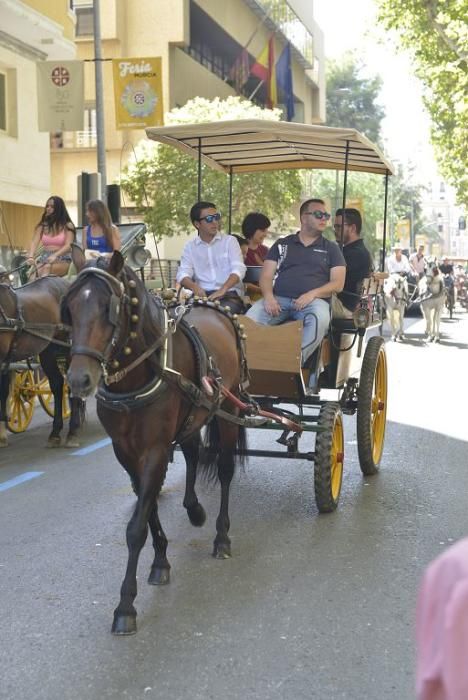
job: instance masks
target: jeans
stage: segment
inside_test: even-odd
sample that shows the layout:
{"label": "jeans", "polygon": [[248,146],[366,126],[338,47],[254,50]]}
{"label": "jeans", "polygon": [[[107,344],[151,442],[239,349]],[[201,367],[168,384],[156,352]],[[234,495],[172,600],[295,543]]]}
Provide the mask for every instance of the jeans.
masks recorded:
{"label": "jeans", "polygon": [[328,329],[330,318],[330,306],[326,300],[318,298],[314,300],[301,310],[296,309],[293,304],[295,299],[274,295],[281,307],[281,313],[277,316],[271,316],[265,309],[263,299],[258,300],[248,311],[246,315],[253,320],[263,325],[278,325],[288,320],[301,320],[303,324],[302,347],[302,364],[304,364],[320,344]]}

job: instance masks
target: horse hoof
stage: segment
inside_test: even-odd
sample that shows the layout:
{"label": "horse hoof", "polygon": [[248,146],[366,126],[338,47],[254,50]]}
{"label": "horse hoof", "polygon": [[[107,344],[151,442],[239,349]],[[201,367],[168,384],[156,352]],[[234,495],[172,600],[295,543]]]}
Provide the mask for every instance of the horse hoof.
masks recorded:
{"label": "horse hoof", "polygon": [[80,443],[77,437],[73,436],[68,436],[64,445],[65,448],[78,448],[80,447]]}
{"label": "horse hoof", "polygon": [[136,616],[132,615],[114,615],[114,619],[111,630],[113,635],[120,636],[127,636],[136,634],[137,630],[136,620]]}
{"label": "horse hoof", "polygon": [[5,438],[0,438],[0,448],[9,446],[8,445],[8,440],[5,436]]}
{"label": "horse hoof", "polygon": [[148,584],[153,585],[166,585],[170,583],[170,569],[166,568],[155,567],[151,569],[150,574],[148,578]]}
{"label": "horse hoof", "polygon": [[61,446],[61,439],[58,435],[58,437],[54,436],[53,438],[52,436],[48,438],[47,444],[46,446],[50,448],[56,448]]}
{"label": "horse hoof", "polygon": [[196,503],[195,505],[187,509],[187,513],[190,521],[193,526],[200,527],[204,525],[206,519],[206,515],[205,511],[203,507],[200,503]]}
{"label": "horse hoof", "polygon": [[213,557],[217,559],[224,560],[231,558],[231,549],[230,544],[214,544]]}

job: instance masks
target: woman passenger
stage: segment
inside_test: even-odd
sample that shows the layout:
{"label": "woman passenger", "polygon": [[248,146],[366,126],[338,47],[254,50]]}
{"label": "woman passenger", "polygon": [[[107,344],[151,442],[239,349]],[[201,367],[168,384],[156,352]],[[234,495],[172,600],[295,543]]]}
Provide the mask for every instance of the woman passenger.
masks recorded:
{"label": "woman passenger", "polygon": [[[268,229],[271,223],[268,217],[258,212],[252,212],[247,214],[242,223],[242,232],[248,243],[248,248],[244,260],[246,265],[255,267],[262,266],[268,252],[268,248],[262,243],[268,233]],[[245,282],[246,291],[252,302],[260,299],[262,295],[259,285],[252,282]]]}
{"label": "woman passenger", "polygon": [[87,203],[86,215],[90,224],[82,231],[82,246],[87,258],[95,258],[113,253],[116,250],[120,250],[121,244],[120,234],[118,228],[112,222],[110,211],[104,202],[100,200],[92,200]]}
{"label": "woman passenger", "polygon": [[248,250],[245,259],[245,264],[249,266],[262,266],[269,249],[263,243],[271,223],[268,217],[258,212],[252,212],[247,214],[242,223],[242,233],[244,237],[248,242]]}
{"label": "woman passenger", "polygon": [[[64,200],[57,196],[52,196],[47,200],[42,217],[35,229],[26,263],[35,267],[38,278],[51,274],[63,277],[68,271],[71,260],[71,245],[75,238],[75,227],[68,213]],[[39,257],[35,258],[36,253],[40,249]]]}

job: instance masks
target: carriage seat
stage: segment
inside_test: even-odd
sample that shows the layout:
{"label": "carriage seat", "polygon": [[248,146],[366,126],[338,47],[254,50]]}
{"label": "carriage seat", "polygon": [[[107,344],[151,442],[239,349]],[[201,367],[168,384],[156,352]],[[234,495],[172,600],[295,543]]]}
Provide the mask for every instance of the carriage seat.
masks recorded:
{"label": "carriage seat", "polygon": [[[379,326],[381,321],[380,317],[375,315],[375,298],[382,293],[384,280],[389,276],[387,272],[375,272],[368,278],[366,278],[362,281],[359,306],[369,309],[370,313],[369,321],[366,328],[373,328]],[[359,330],[355,323],[354,318],[346,318],[332,317],[330,324],[330,331],[340,333],[355,333]]]}

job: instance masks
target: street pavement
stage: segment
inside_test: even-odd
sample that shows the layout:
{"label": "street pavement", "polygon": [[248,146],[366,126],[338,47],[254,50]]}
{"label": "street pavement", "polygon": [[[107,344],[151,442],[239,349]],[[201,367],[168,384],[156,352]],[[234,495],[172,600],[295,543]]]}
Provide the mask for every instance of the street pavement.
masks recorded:
{"label": "street pavement", "polygon": [[[312,463],[253,458],[233,482],[230,514],[233,557],[228,561],[215,561],[210,556],[219,501],[218,487],[202,485],[197,490],[209,517],[203,529],[192,528],[182,507],[184,472],[180,453],[170,468],[160,501],[161,520],[168,536],[172,581],[168,587],[154,588],[145,583],[153,555],[149,540],[139,561],[138,635],[124,638],[112,637],[110,627],[126,562],[125,528],[135,501],[127,477],[112,454],[89,401],[89,419],[82,441],[89,453],[44,448],[49,424],[39,407],[27,433],[10,437],[10,447],[0,452],[0,589],[1,593],[0,696],[2,700],[103,700],[152,698],[178,700],[408,700],[414,697],[414,620],[417,585],[425,565],[451,543],[468,534],[466,432],[468,313],[459,310],[452,321],[443,319],[441,344],[424,344],[422,319],[406,319],[407,341],[387,344],[389,371],[389,410],[386,443],[380,474],[369,479],[361,476],[356,451],[355,417],[345,417],[345,474],[339,509],[332,515],[318,515],[313,496]],[[251,447],[271,448],[271,431],[249,432]],[[41,474],[16,485],[9,481],[31,471]]]}

